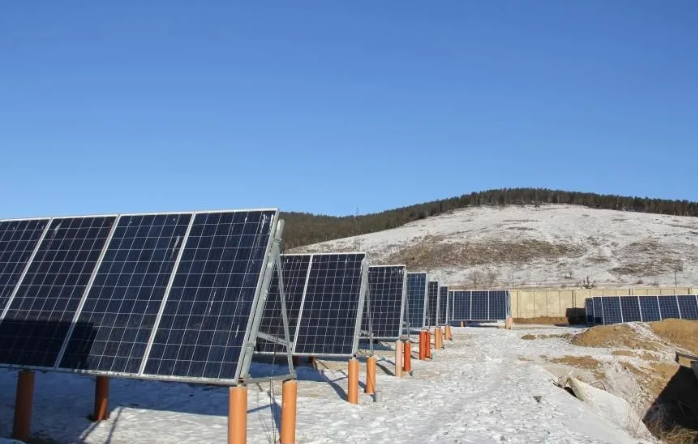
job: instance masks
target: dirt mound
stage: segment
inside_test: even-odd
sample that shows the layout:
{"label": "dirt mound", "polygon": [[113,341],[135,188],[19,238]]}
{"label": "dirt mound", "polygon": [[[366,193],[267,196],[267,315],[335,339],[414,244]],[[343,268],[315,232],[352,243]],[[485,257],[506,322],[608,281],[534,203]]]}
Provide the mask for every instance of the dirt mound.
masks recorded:
{"label": "dirt mound", "polygon": [[650,327],[656,335],[693,353],[698,354],[698,321],[670,319],[659,322],[649,323]]}
{"label": "dirt mound", "polygon": [[658,349],[657,344],[641,336],[629,326],[621,324],[609,325],[596,326],[574,336],[571,341],[574,345],[589,347],[606,348],[615,348],[620,347],[625,348],[649,350],[653,351]]}
{"label": "dirt mound", "polygon": [[537,325],[569,325],[568,317],[535,317],[533,318],[514,318],[514,324],[519,324],[528,325],[532,324]]}

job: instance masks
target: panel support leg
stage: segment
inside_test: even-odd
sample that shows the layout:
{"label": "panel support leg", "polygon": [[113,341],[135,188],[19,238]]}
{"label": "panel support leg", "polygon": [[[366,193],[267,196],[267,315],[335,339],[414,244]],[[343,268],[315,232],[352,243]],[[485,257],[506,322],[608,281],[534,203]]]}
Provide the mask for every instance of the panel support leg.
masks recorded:
{"label": "panel support leg", "polygon": [[296,435],[297,399],[297,380],[289,380],[283,382],[282,389],[282,404],[281,423],[280,444],[296,444],[295,433]]}
{"label": "panel support leg", "polygon": [[399,339],[395,344],[395,377],[402,377],[403,364],[402,360],[403,356],[403,342]]}
{"label": "panel support leg", "polygon": [[33,399],[34,384],[35,376],[33,371],[21,370],[18,375],[16,398],[12,438],[18,440],[25,442],[29,441]]}
{"label": "panel support leg", "polygon": [[431,333],[428,329],[425,332],[425,342],[426,358],[431,359],[432,359],[431,348]]}
{"label": "panel support leg", "polygon": [[464,327],[465,325],[464,326],[464,321],[460,321],[460,327]]}
{"label": "panel support leg", "polygon": [[442,339],[442,332],[440,327],[437,327],[434,332],[434,337],[435,349],[439,350],[443,348]]}
{"label": "panel support leg", "polygon": [[92,418],[93,421],[98,421],[107,420],[109,416],[108,402],[109,392],[109,378],[106,376],[97,376],[95,384],[95,393],[94,408]]}
{"label": "panel support leg", "polygon": [[365,393],[371,395],[375,393],[376,385],[376,360],[377,360],[375,356],[369,356],[366,361],[366,379]]}
{"label": "panel support leg", "polygon": [[426,332],[424,331],[420,331],[419,334],[419,360],[424,361],[426,358],[426,347],[427,349],[426,340]]}
{"label": "panel support leg", "polygon": [[349,403],[354,404],[358,404],[359,397],[358,390],[358,383],[359,367],[358,362],[356,358],[352,358],[349,362],[348,369],[348,386],[347,399]]}
{"label": "panel support leg", "polygon": [[243,386],[238,386],[229,388],[229,407],[228,430],[228,444],[246,444],[247,432],[247,387]]}
{"label": "panel support leg", "polygon": [[404,354],[403,365],[404,371],[408,373],[408,374],[412,372],[411,365],[411,343],[409,339],[408,340],[404,342]]}

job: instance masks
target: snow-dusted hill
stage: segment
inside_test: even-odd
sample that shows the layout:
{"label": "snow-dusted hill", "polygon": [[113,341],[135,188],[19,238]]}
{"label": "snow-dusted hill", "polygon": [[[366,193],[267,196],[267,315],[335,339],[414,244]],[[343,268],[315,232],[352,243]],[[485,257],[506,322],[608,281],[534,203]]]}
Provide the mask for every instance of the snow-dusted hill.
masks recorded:
{"label": "snow-dusted hill", "polygon": [[300,248],[293,252],[311,252],[359,250],[369,252],[371,264],[405,263],[411,271],[423,270],[434,274],[440,280],[452,285],[462,284],[472,287],[504,286],[511,287],[534,286],[575,287],[588,275],[599,286],[638,286],[674,285],[686,286],[698,284],[698,218],[592,209],[584,207],[565,205],[545,205],[540,207],[522,206],[469,208],[411,223],[399,228],[356,237],[341,239]]}

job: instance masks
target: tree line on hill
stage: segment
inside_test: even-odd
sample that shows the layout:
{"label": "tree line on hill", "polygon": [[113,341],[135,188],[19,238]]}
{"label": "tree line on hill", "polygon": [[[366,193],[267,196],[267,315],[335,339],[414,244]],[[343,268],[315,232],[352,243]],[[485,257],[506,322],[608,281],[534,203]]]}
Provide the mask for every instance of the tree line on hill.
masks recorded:
{"label": "tree line on hill", "polygon": [[407,223],[446,213],[450,211],[469,207],[488,206],[563,204],[579,205],[591,208],[685,216],[698,216],[698,202],[633,197],[533,188],[504,188],[471,193],[455,197],[423,203],[367,215],[337,217],[295,212],[283,212],[282,217],[286,222],[284,241],[286,249],[352,236],[361,235],[398,227]]}

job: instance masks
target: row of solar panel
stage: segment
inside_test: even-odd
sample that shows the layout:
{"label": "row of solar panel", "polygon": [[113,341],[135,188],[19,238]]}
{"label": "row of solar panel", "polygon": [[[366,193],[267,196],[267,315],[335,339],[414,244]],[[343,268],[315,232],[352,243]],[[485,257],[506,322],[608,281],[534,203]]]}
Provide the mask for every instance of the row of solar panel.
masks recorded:
{"label": "row of solar panel", "polygon": [[504,290],[490,291],[474,291],[456,290],[450,292],[450,307],[449,321],[478,321],[505,320],[511,314],[511,305],[509,292]]}
{"label": "row of solar panel", "polygon": [[420,329],[424,327],[431,327],[439,325],[444,325],[448,322],[449,310],[449,300],[448,296],[449,292],[447,286],[440,286],[438,281],[428,281],[428,273],[420,272],[411,272],[407,274],[407,302],[405,305],[405,327],[407,330],[412,329]]}
{"label": "row of solar panel", "polygon": [[585,299],[585,311],[588,324],[613,324],[627,322],[652,322],[670,318],[696,320],[698,319],[698,295],[665,295],[661,296],[616,296],[610,297],[604,296]]}

